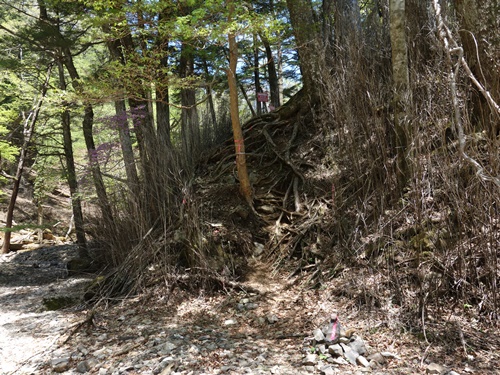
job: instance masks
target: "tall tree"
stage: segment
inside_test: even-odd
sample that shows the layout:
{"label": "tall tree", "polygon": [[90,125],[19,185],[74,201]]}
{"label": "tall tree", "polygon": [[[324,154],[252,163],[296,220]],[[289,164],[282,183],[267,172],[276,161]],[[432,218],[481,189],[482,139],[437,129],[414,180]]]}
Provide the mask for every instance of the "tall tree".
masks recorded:
{"label": "tall tree", "polygon": [[228,33],[229,53],[229,65],[227,72],[230,94],[230,108],[232,125],[236,154],[236,162],[237,170],[240,186],[240,192],[247,202],[252,206],[253,204],[253,195],[247,169],[244,139],[239,118],[239,106],[237,85],[236,76],[236,72],[238,56],[238,47],[236,41],[236,37],[231,26],[235,11],[235,4],[234,0],[228,0],[228,21],[230,29]]}
{"label": "tall tree", "polygon": [[191,169],[194,165],[198,158],[201,143],[200,134],[199,120],[196,99],[196,90],[190,81],[194,79],[194,49],[190,41],[185,41],[182,45],[179,67],[180,74],[180,78],[184,79],[184,84],[180,91],[182,111],[181,118],[181,131],[183,152],[187,168]]}
{"label": "tall tree", "polygon": [[411,102],[408,59],[406,37],[406,33],[405,0],[389,0],[390,14],[390,31],[392,55],[392,68],[393,88],[394,96],[393,100],[394,114],[394,123],[396,139],[396,146],[398,158],[398,169],[397,171],[400,190],[404,187],[409,176],[409,167],[407,158],[409,140],[408,139],[411,135],[411,130],[408,126],[408,117],[410,112]]}
{"label": "tall tree", "polygon": [[[71,131],[71,120],[69,107],[69,103],[64,100],[62,101],[63,108],[61,114],[61,121],[63,136],[63,141],[64,153],[66,164],[66,175],[70,193],[72,210],[75,226],[75,230],[77,239],[77,243],[79,247],[79,256],[81,259],[90,257],[87,249],[83,213],[81,203],[81,196],[79,192],[73,150],[73,145]],[[67,87],[64,68],[60,58],[57,62],[57,66],[59,75],[59,88],[65,92]]]}
{"label": "tall tree", "polygon": [[260,37],[265,48],[267,61],[266,65],[268,73],[269,82],[270,90],[270,102],[275,109],[281,105],[280,94],[280,87],[278,75],[276,65],[276,59],[274,58],[272,49],[269,40],[265,36],[261,34]]}
{"label": "tall tree", "polygon": [[[139,182],[135,161],[127,114],[125,98],[121,98],[115,99],[114,103],[121,148],[123,157],[129,190],[131,191],[134,196],[138,196]],[[118,61],[122,64],[125,64],[125,58],[123,54],[121,43],[118,39],[114,39],[107,42],[108,49],[112,59]],[[109,32],[110,28],[107,24],[105,27],[105,31]]]}
{"label": "tall tree", "polygon": [[13,220],[13,215],[23,171],[28,150],[33,134],[40,110],[46,95],[49,86],[49,82],[53,64],[51,63],[48,67],[44,83],[41,86],[39,98],[35,102],[34,106],[27,116],[25,116],[23,133],[24,137],[23,144],[21,148],[16,175],[15,175],[13,188],[7,211],[6,222],[5,227],[7,230],[5,234],[1,252],[5,254],[9,252],[10,248],[11,233],[10,229],[12,228]]}
{"label": "tall tree", "polygon": [[290,15],[290,19],[293,29],[299,56],[299,61],[302,77],[303,89],[306,96],[313,103],[317,102],[320,96],[321,78],[320,60],[318,56],[321,52],[321,44],[319,40],[318,28],[311,1],[309,0],[287,0],[286,2]]}

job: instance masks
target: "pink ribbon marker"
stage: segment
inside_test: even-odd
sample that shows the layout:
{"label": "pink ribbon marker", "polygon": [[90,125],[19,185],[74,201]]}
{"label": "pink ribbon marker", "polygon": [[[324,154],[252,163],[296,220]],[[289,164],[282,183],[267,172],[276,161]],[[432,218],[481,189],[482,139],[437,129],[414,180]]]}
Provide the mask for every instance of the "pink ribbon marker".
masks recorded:
{"label": "pink ribbon marker", "polygon": [[332,332],[330,340],[333,341],[336,339],[336,335],[337,329],[338,320],[337,318],[333,324],[332,328]]}

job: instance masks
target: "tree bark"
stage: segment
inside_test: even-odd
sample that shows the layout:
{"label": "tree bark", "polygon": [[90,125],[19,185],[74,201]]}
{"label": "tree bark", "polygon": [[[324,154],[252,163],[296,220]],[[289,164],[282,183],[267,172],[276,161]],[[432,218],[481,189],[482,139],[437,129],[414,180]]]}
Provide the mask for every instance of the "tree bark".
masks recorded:
{"label": "tree bark", "polygon": [[[247,169],[244,140],[239,117],[238,93],[237,89],[236,72],[238,53],[237,45],[235,35],[230,31],[228,35],[229,49],[229,67],[227,71],[228,80],[230,95],[230,110],[232,123],[233,135],[235,145],[237,170],[240,186],[240,192],[250,206],[253,206],[253,201],[252,192]],[[228,4],[229,14],[228,21],[231,22],[234,11],[234,0],[228,0]]]}
{"label": "tree bark", "polygon": [[[61,114],[61,120],[63,136],[64,156],[65,154],[67,180],[70,191],[71,203],[77,240],[79,257],[82,258],[89,258],[89,255],[86,242],[83,214],[81,204],[81,200],[78,189],[78,184],[75,167],[72,143],[71,128],[70,113],[66,106],[69,104],[63,101],[64,108]],[[59,82],[59,86],[63,91],[66,90],[66,80],[64,74],[64,68],[61,62],[58,62]]]}
{"label": "tree bark", "polygon": [[409,81],[409,73],[407,49],[405,25],[405,0],[390,0],[389,4],[390,8],[390,33],[392,53],[392,71],[394,96],[393,101],[397,159],[397,170],[399,190],[403,188],[409,176],[409,166],[407,156],[409,142],[408,138],[411,137],[411,129],[409,129],[407,120],[409,109],[411,105],[411,99]]}
{"label": "tree bark", "polygon": [[[126,104],[124,99],[117,99],[114,104],[121,148],[127,177],[127,185],[134,196],[138,195],[139,181],[132,144],[126,110]],[[115,40],[107,42],[108,49],[112,58],[125,64],[125,59],[120,48],[121,44],[119,40]],[[107,32],[111,30],[107,26],[102,28]]]}
{"label": "tree bark", "polygon": [[[114,222],[111,208],[107,195],[102,174],[98,163],[93,133],[93,124],[94,114],[92,104],[88,103],[84,103],[84,114],[82,124],[83,133],[88,155],[89,162],[98,200],[99,207],[106,223],[111,224]],[[72,54],[68,47],[63,49],[64,55],[64,64],[72,81],[73,86],[77,92],[81,92],[82,86],[78,72],[74,64]]]}
{"label": "tree bark", "polygon": [[361,20],[359,4],[357,0],[340,0],[335,2],[335,39],[338,53],[348,62],[352,59],[352,54],[355,49],[359,48],[359,35],[361,28]]}
{"label": "tree bark", "polygon": [[258,116],[262,113],[263,104],[258,99],[258,93],[263,91],[260,83],[260,79],[259,56],[259,51],[257,45],[257,37],[255,33],[253,36],[253,46],[254,68],[254,82],[255,90],[256,110]]}
{"label": "tree bark", "polygon": [[[188,86],[191,84],[188,82],[186,87],[181,88],[181,104],[182,108],[181,113],[181,134],[183,150],[186,166],[190,169],[193,167],[199,155],[201,142],[198,113],[196,105],[196,89]],[[182,47],[179,70],[182,78],[188,80],[194,75],[194,58],[192,48],[185,42]]]}
{"label": "tree bark", "polygon": [[275,107],[273,108],[277,108],[281,105],[280,98],[280,92],[279,81],[275,61],[269,41],[264,35],[259,35],[262,41],[265,48],[267,61],[267,67],[269,80],[270,90],[270,103]]}
{"label": "tree bark", "polygon": [[313,104],[319,101],[321,86],[321,59],[318,58],[322,53],[318,39],[318,26],[313,11],[312,5],[310,0],[285,0],[289,11],[299,57],[299,63],[302,76],[303,88],[305,94],[309,99],[310,103]]}
{"label": "tree bark", "polygon": [[6,230],[2,247],[1,253],[5,254],[9,252],[10,248],[11,232],[13,221],[13,214],[19,190],[20,183],[28,150],[41,107],[49,86],[49,81],[52,69],[52,63],[47,70],[45,82],[42,85],[40,97],[25,121],[23,134],[24,136],[23,143],[20,154],[11,197],[7,211],[5,228]]}

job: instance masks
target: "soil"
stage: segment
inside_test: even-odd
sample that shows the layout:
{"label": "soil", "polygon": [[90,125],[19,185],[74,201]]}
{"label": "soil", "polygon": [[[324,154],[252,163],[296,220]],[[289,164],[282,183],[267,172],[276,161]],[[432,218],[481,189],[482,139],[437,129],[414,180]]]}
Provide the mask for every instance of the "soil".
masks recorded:
{"label": "soil", "polygon": [[[232,289],[214,294],[194,294],[178,289],[169,294],[166,288],[155,287],[137,296],[92,309],[82,303],[81,296],[95,275],[68,276],[64,263],[76,255],[76,248],[70,244],[8,254],[0,257],[0,374],[49,374],[59,372],[70,374],[85,372],[94,374],[313,374],[302,367],[302,360],[308,347],[305,340],[322,324],[332,311],[337,311],[345,328],[354,329],[365,341],[372,352],[390,352],[396,355],[384,368],[373,370],[373,374],[424,374],[430,362],[437,362],[461,374],[496,374],[498,363],[498,351],[493,351],[487,334],[478,339],[489,343],[463,354],[459,339],[454,347],[444,337],[430,345],[405,329],[397,305],[370,310],[360,305],[352,295],[335,292],[352,280],[347,276],[326,284],[322,290],[312,290],[292,285],[284,272],[276,273],[261,261],[255,259],[243,285],[253,292]],[[43,301],[56,296],[74,297],[72,306],[48,312]],[[345,365],[338,368],[336,374],[362,374],[357,366]],[[467,345],[472,344],[472,332],[462,329]],[[430,320],[428,335],[440,322]],[[449,335],[455,335],[460,331],[449,330]],[[252,303],[251,308],[241,308],[245,304]]]}

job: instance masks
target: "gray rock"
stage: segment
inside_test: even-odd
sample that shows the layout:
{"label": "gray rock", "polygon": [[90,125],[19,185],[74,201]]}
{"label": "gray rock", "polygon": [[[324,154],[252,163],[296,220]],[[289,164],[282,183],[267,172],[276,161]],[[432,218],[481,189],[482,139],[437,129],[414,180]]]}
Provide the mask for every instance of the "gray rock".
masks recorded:
{"label": "gray rock", "polygon": [[346,365],[349,363],[342,357],[337,357],[333,359],[333,363],[340,365]]}
{"label": "gray rock", "polygon": [[249,303],[245,305],[245,308],[248,310],[252,310],[257,309],[258,305],[259,304],[253,303]]}
{"label": "gray rock", "polygon": [[278,322],[279,318],[278,319],[277,315],[273,314],[268,314],[266,318],[269,324],[273,324],[277,322]]}
{"label": "gray rock", "polygon": [[158,351],[164,355],[165,355],[176,349],[177,346],[174,344],[170,342],[165,342],[165,343],[159,346]]}
{"label": "gray rock", "polygon": [[380,353],[376,353],[369,355],[367,358],[369,361],[377,363],[381,365],[385,364],[387,361],[386,357],[385,357]]}
{"label": "gray rock", "polygon": [[340,345],[344,351],[344,356],[347,360],[349,362],[354,365],[356,365],[356,360],[359,356],[359,354],[355,351],[345,344],[340,344]]}
{"label": "gray rock", "polygon": [[91,368],[91,367],[88,361],[86,360],[79,362],[76,367],[76,371],[80,373],[84,373],[88,372]]}
{"label": "gray rock", "polygon": [[447,369],[443,366],[436,363],[432,363],[428,365],[426,369],[426,374],[431,374],[438,375],[444,373],[446,370]]}
{"label": "gray rock", "polygon": [[264,252],[265,248],[266,247],[262,244],[257,242],[254,242],[255,249],[254,250],[254,256],[258,257],[260,255]]}
{"label": "gray rock", "polygon": [[342,347],[338,344],[333,344],[335,345],[330,345],[328,348],[328,352],[333,356],[341,356],[343,355],[343,351]]}
{"label": "gray rock", "polygon": [[306,356],[303,361],[303,365],[306,366],[315,366],[318,360],[318,356],[315,354],[312,353],[307,355]]}
{"label": "gray rock", "polygon": [[69,365],[70,359],[66,357],[62,358],[56,358],[51,360],[51,365],[54,372],[61,373],[66,371],[69,369]]}
{"label": "gray rock", "polygon": [[224,326],[228,326],[235,325],[237,324],[236,320],[232,319],[227,319],[229,320],[225,320],[223,324]]}
{"label": "gray rock", "polygon": [[327,353],[327,349],[325,345],[323,344],[321,344],[317,346],[317,351],[318,349],[319,353],[323,354]]}
{"label": "gray rock", "polygon": [[320,368],[320,370],[321,374],[326,375],[334,375],[335,373],[334,368],[332,366],[328,366],[328,365]]}
{"label": "gray rock", "polygon": [[318,343],[323,343],[325,340],[325,336],[322,331],[321,329],[315,329],[313,333],[314,340]]}
{"label": "gray rock", "polygon": [[361,355],[356,358],[357,363],[362,366],[367,367],[367,368],[370,367],[370,362],[363,356]]}
{"label": "gray rock", "polygon": [[354,340],[350,341],[348,345],[351,349],[355,351],[361,355],[363,355],[367,353],[366,347],[364,342],[359,336],[355,336]]}

